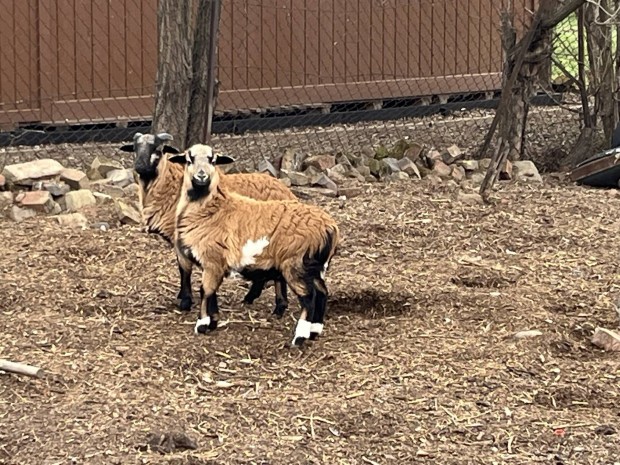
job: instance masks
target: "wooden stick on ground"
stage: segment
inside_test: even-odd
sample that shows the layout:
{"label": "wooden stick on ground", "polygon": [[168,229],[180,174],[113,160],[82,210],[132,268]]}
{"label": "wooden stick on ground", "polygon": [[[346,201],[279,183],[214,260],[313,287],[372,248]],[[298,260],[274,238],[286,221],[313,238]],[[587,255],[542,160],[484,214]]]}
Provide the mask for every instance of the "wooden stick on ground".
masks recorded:
{"label": "wooden stick on ground", "polygon": [[33,366],[25,364],[13,362],[6,360],[0,359],[0,370],[13,373],[39,378],[44,375],[44,370],[38,367]]}

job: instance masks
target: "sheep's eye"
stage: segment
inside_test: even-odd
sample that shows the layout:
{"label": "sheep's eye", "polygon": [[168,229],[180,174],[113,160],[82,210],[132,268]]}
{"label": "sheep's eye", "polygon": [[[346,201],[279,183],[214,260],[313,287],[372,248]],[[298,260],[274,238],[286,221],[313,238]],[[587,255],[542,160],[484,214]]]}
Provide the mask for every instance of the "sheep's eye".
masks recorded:
{"label": "sheep's eye", "polygon": [[188,162],[191,164],[193,164],[195,160],[195,155],[194,155],[190,152],[188,152],[186,157]]}

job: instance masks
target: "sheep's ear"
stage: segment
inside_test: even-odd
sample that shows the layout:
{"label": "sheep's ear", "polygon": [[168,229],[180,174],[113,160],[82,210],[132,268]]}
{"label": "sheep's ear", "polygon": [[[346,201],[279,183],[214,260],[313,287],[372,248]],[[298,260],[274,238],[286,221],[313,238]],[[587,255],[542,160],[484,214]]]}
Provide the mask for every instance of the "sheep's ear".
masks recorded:
{"label": "sheep's ear", "polygon": [[119,150],[126,152],[134,152],[134,145],[132,144],[127,144],[120,147]]}
{"label": "sheep's ear", "polygon": [[184,165],[187,163],[186,155],[185,153],[181,153],[168,157],[168,161],[179,164]]}
{"label": "sheep's ear", "polygon": [[227,155],[217,155],[215,159],[215,165],[220,165],[233,163],[235,160],[231,157]]}
{"label": "sheep's ear", "polygon": [[165,145],[163,145],[162,149],[162,153],[167,154],[177,154],[181,153],[179,149],[173,146]]}

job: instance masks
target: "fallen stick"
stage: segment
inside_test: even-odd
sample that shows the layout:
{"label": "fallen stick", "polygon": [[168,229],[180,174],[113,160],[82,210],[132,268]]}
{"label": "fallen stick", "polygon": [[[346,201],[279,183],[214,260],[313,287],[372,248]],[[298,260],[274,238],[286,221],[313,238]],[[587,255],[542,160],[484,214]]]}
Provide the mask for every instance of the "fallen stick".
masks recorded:
{"label": "fallen stick", "polygon": [[13,362],[6,360],[0,359],[0,370],[8,372],[30,376],[39,378],[43,376],[44,372],[41,368],[25,364]]}

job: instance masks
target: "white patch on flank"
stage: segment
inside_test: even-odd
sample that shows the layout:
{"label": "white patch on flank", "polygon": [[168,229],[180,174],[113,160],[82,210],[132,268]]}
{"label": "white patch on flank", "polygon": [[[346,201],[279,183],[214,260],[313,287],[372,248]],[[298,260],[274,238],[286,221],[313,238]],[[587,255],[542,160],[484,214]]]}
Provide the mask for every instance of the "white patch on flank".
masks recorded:
{"label": "white patch on flank", "polygon": [[196,334],[200,334],[198,332],[198,328],[202,326],[206,326],[208,327],[210,323],[210,317],[208,316],[202,319],[198,319],[195,325],[195,326],[194,330]]}
{"label": "white patch on flank", "polygon": [[234,271],[230,271],[229,276],[229,278],[236,279],[240,279],[242,276],[238,272]]}
{"label": "white patch on flank", "polygon": [[269,243],[268,237],[262,237],[256,241],[248,240],[242,248],[241,255],[242,255],[237,269],[242,269],[250,265],[255,264],[256,260],[256,256],[260,255],[264,249]]}
{"label": "white patch on flank", "polygon": [[324,326],[324,324],[322,323],[312,323],[310,327],[310,333],[314,333],[319,335],[322,334]]}
{"label": "white patch on flank", "polygon": [[324,280],[326,276],[326,272],[328,268],[329,262],[329,260],[328,259],[324,265],[324,270],[320,272],[321,279],[323,279]]}
{"label": "white patch on flank", "polygon": [[297,324],[295,334],[293,340],[293,346],[298,338],[302,338],[309,339],[311,330],[311,326],[312,326],[310,322],[306,320],[300,319]]}

